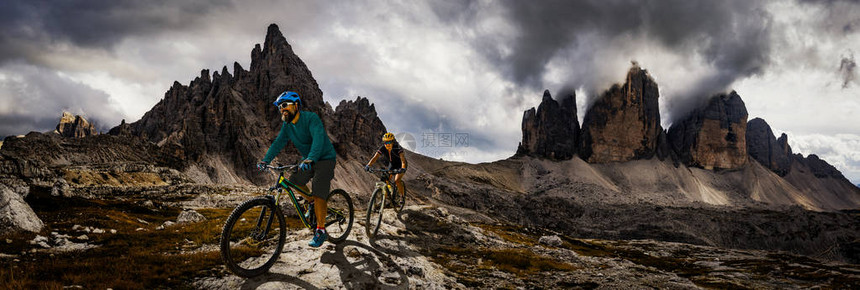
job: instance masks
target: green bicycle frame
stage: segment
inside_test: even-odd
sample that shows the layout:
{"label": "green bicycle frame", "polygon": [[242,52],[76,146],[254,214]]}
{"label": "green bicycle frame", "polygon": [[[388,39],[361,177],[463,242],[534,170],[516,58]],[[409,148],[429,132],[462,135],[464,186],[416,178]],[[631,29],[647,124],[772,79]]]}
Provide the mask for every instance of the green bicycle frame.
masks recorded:
{"label": "green bicycle frame", "polygon": [[[301,209],[298,204],[298,200],[296,196],[292,190],[295,190],[309,196],[311,195],[309,193],[304,191],[296,185],[284,177],[283,170],[279,176],[278,183],[279,189],[277,194],[275,197],[275,205],[279,206],[280,197],[285,189],[287,192],[300,220],[306,228],[310,228],[316,225],[310,225],[308,221],[304,216]],[[343,212],[329,208],[328,211],[332,212],[339,216],[344,216]],[[332,222],[325,225],[327,226],[336,221],[332,221]]]}
{"label": "green bicycle frame", "polygon": [[279,176],[278,185],[280,186],[277,194],[275,197],[275,205],[278,206],[280,205],[280,198],[284,189],[287,192],[300,220],[306,228],[311,228],[311,226],[305,217],[300,208],[298,204],[298,200],[293,190],[294,189],[297,191],[309,196],[310,194],[302,190],[296,185],[292,183],[284,177],[283,172]]}

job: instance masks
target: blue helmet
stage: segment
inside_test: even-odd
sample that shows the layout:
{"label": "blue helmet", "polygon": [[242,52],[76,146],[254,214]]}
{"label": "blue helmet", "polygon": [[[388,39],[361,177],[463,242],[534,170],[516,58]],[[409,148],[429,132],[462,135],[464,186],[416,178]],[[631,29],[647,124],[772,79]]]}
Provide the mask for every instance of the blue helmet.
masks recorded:
{"label": "blue helmet", "polygon": [[297,93],[290,91],[286,91],[279,95],[273,104],[277,106],[284,102],[294,102],[298,103],[299,106],[301,106],[301,101],[300,97]]}

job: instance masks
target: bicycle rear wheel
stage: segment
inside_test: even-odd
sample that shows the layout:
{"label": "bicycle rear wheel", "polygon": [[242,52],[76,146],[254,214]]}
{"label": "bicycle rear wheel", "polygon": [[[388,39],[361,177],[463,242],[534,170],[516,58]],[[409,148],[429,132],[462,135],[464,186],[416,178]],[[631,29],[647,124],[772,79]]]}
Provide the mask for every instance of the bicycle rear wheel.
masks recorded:
{"label": "bicycle rear wheel", "polygon": [[385,195],[381,188],[377,188],[373,193],[370,200],[367,210],[366,221],[366,232],[368,237],[371,238],[375,236],[378,233],[382,218],[382,212],[384,208]]}
{"label": "bicycle rear wheel", "polygon": [[270,197],[259,197],[245,202],[233,210],[222,229],[220,245],[222,259],[230,271],[241,277],[253,277],[266,273],[278,259],[284,245],[286,232],[286,225],[284,216],[280,208],[275,205],[274,200]]}
{"label": "bicycle rear wheel", "polygon": [[352,200],[344,190],[336,189],[332,191],[327,200],[327,214],[325,220],[325,224],[326,230],[329,236],[329,241],[336,243],[344,241],[349,235],[354,219],[354,212]]}

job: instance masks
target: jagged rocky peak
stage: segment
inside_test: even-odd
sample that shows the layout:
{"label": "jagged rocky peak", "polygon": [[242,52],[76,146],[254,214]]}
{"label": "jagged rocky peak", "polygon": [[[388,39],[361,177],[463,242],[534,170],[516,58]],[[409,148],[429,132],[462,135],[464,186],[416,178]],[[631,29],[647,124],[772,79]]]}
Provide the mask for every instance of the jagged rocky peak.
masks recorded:
{"label": "jagged rocky peak", "polygon": [[839,170],[814,154],[810,154],[805,158],[800,154],[794,154],[794,160],[810,169],[810,170],[816,177],[821,178],[831,178],[843,180],[848,181]]}
{"label": "jagged rocky peak", "polygon": [[79,115],[74,115],[68,112],[63,112],[59,122],[56,128],[57,133],[64,137],[81,138],[98,134],[95,128],[95,126]]}
{"label": "jagged rocky peak", "polygon": [[386,132],[386,128],[381,120],[378,116],[374,105],[366,98],[358,96],[355,101],[342,100],[335,109],[331,122],[334,126],[329,127],[329,134],[338,153],[345,157],[355,157],[368,159],[380,144],[380,137]]}
{"label": "jagged rocky peak", "polygon": [[301,95],[304,106],[319,114],[324,113],[325,104],[319,86],[304,62],[294,53],[291,46],[281,32],[276,24],[271,24],[268,28],[265,42],[261,48],[258,44],[252,51],[250,72],[255,74],[254,78],[263,82],[263,89],[269,88],[264,92],[267,100],[275,98],[268,96],[275,96],[288,89]]}
{"label": "jagged rocky peak", "polygon": [[779,147],[785,155],[792,155],[792,150],[789,144],[788,143],[788,136],[784,133],[782,133],[780,137],[777,139],[777,143]]}
{"label": "jagged rocky peak", "polygon": [[783,133],[779,139],[776,139],[770,127],[766,121],[760,118],[754,118],[747,123],[746,138],[747,148],[749,156],[781,176],[785,176],[790,171],[792,156],[791,149],[787,143],[787,135]]}
{"label": "jagged rocky peak", "polygon": [[553,99],[550,92],[546,90],[540,103],[536,110],[532,108],[524,112],[522,124],[522,140],[517,149],[517,155],[527,155],[560,160],[570,159],[577,151],[578,137],[580,128],[577,116],[576,97],[573,91],[561,97],[560,102]]}
{"label": "jagged rocky peak", "polygon": [[690,113],[687,117],[675,122],[669,130],[669,140],[682,162],[690,166],[695,166],[707,169],[729,169],[741,167],[746,164],[748,158],[746,140],[747,120],[748,114],[743,101],[737,93],[733,91],[731,93],[712,96],[703,107],[697,108]]}
{"label": "jagged rocky peak", "polygon": [[123,119],[122,120],[120,125],[109,130],[108,134],[110,135],[119,136],[128,136],[132,135],[130,125],[125,121],[127,120]]}
{"label": "jagged rocky peak", "polygon": [[654,156],[657,148],[659,136],[661,132],[659,107],[658,102],[659,93],[657,84],[648,72],[634,63],[627,75],[626,82],[622,85],[616,84],[601,95],[587,111],[582,126],[582,144],[579,153],[583,160],[592,163],[620,162],[638,159],[648,159]]}
{"label": "jagged rocky peak", "polygon": [[[341,142],[338,153],[342,156],[351,156],[345,150],[356,148],[366,149],[368,142],[362,141],[366,132],[344,130],[341,119],[354,119],[359,115],[363,115],[377,132],[382,126],[373,108],[366,99],[348,107],[338,117],[323,99],[323,93],[305,63],[296,55],[276,24],[271,24],[268,29],[264,44],[255,46],[251,51],[251,63],[248,71],[234,61],[232,75],[225,66],[215,72],[205,69],[186,86],[176,81],[165,94],[164,98],[137,122],[121,125],[111,130],[111,134],[118,135],[129,134],[143,137],[160,146],[172,146],[185,157],[183,170],[199,182],[230,183],[241,183],[247,180],[259,183],[266,181],[264,176],[251,171],[250,166],[260,160],[279,131],[282,123],[279,112],[271,102],[284,91],[298,92],[302,100],[302,110],[314,112],[320,116],[328,132]],[[293,146],[288,146],[277,162],[293,162],[297,157]],[[364,123],[351,125],[366,130]],[[353,109],[359,113],[346,113]]]}

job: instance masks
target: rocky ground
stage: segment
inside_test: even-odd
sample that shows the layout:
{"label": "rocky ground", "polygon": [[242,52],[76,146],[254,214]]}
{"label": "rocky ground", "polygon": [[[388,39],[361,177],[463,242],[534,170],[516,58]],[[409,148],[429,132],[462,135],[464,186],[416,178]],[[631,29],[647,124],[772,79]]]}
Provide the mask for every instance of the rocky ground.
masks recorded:
{"label": "rocky ground", "polygon": [[410,198],[408,206],[399,214],[386,209],[381,232],[376,238],[368,239],[364,232],[362,205],[358,205],[358,219],[348,240],[340,244],[328,244],[316,250],[306,245],[311,233],[305,229],[290,230],[284,252],[269,274],[247,280],[233,275],[221,264],[217,243],[221,225],[233,206],[261,192],[257,187],[214,187],[181,195],[152,196],[136,198],[125,195],[95,199],[53,196],[48,193],[31,192],[28,201],[47,226],[37,234],[5,234],[0,237],[0,280],[7,281],[1,288],[59,288],[78,285],[87,288],[115,288],[289,289],[394,288],[404,289],[477,288],[656,288],[683,289],[708,288],[860,288],[860,266],[819,260],[782,252],[731,249],[652,240],[619,240],[583,239],[539,228],[530,228],[507,223],[475,211],[441,204],[434,200]]}

